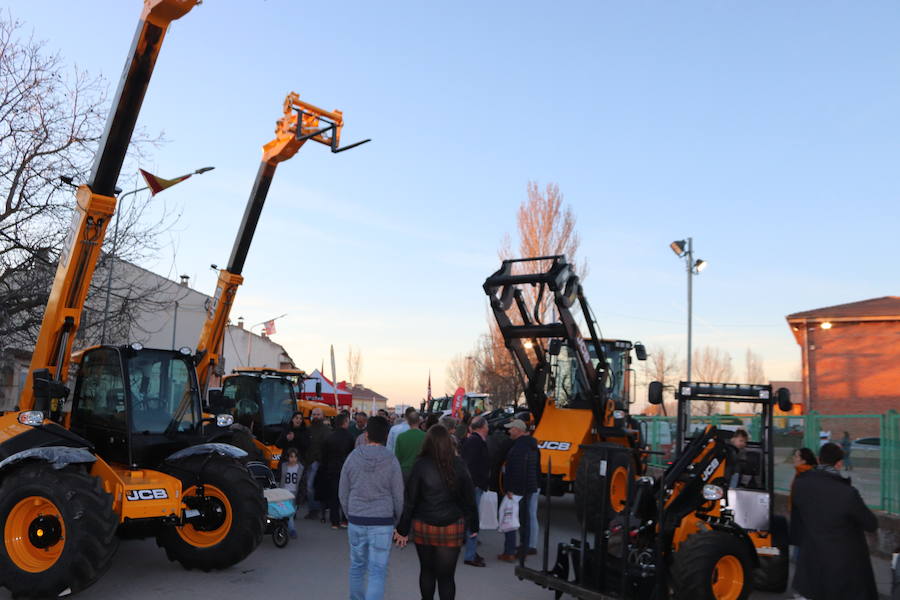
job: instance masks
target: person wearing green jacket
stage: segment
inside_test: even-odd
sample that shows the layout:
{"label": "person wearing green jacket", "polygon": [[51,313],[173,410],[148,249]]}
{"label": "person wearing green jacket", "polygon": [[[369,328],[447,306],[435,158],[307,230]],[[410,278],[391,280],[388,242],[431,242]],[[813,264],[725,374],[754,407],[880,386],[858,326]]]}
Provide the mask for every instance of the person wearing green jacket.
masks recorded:
{"label": "person wearing green jacket", "polygon": [[425,432],[420,429],[419,425],[420,421],[420,416],[416,411],[411,411],[405,416],[410,429],[398,435],[396,439],[395,454],[399,462],[404,479],[405,480],[411,471],[414,463],[421,449],[425,436]]}

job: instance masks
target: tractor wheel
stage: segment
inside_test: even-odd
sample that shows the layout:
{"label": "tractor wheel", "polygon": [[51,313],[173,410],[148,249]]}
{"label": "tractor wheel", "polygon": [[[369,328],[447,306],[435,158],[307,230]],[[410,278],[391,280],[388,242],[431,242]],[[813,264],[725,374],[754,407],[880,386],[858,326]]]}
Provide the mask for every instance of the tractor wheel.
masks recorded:
{"label": "tractor wheel", "polygon": [[750,596],[752,589],[752,560],[743,541],[734,535],[720,531],[710,531],[691,535],[681,546],[675,555],[671,570],[671,574],[675,595],[678,600],[744,600]]}
{"label": "tractor wheel", "polygon": [[[582,454],[576,473],[576,480],[574,485],[576,510],[579,524],[587,517],[587,530],[592,531],[604,526],[600,509],[603,499],[603,479],[601,475],[601,458],[599,453],[592,452],[588,449]],[[628,497],[634,484],[633,478],[629,479],[628,472],[630,458],[625,452],[612,452],[607,465],[608,497],[606,501],[606,521],[614,518],[624,511]]]}
{"label": "tractor wheel", "polygon": [[201,511],[200,517],[179,526],[167,526],[157,534],[157,544],[164,548],[169,559],[178,562],[187,569],[196,568],[205,571],[228,568],[246,558],[261,542],[265,528],[266,504],[261,489],[240,461],[218,455],[195,455],[173,462],[167,472],[183,481],[182,500],[187,508]]}
{"label": "tractor wheel", "polygon": [[3,533],[4,551],[0,553],[0,584],[8,589],[14,597],[55,597],[68,590],[74,593],[87,588],[107,570],[118,546],[116,534],[119,519],[112,507],[112,496],[104,491],[101,480],[76,467],[68,467],[58,470],[46,463],[33,463],[15,470],[5,476],[0,491],[0,529]]}
{"label": "tractor wheel", "polygon": [[759,556],[760,565],[754,572],[754,589],[759,591],[781,593],[787,589],[789,578],[790,563],[788,535],[788,526],[785,518],[777,516],[773,519],[771,529],[772,545],[780,551],[778,556]]}

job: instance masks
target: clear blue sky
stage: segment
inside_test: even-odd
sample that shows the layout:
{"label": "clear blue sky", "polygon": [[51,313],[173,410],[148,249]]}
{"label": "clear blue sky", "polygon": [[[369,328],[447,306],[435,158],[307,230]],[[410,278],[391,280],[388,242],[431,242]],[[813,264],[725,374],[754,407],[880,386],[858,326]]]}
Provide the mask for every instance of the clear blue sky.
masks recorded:
{"label": "clear blue sky", "polygon": [[[285,94],[293,89],[313,104],[345,111],[345,140],[372,137],[372,144],[338,156],[310,144],[277,171],[233,313],[253,323],[287,312],[276,337],[304,368],[315,368],[334,343],[341,372],[348,344],[363,349],[365,382],[397,402],[419,401],[430,367],[436,394],[445,389],[445,364],[454,354],[466,352],[486,325],[486,300],[479,285],[499,265],[495,254],[503,234],[511,231],[528,180],[557,182],[574,211],[591,271],[585,287],[605,334],[684,351],[685,275],[668,242],[689,236],[710,267],[695,280],[695,346],[714,345],[732,352],[739,375],[748,346],[763,356],[769,377],[790,378],[799,363],[799,351],[783,318],[790,312],[897,293],[900,112],[900,5],[894,2],[497,2],[339,2],[326,5],[284,0],[207,1],[171,27],[139,122],[150,131],[164,130],[169,141],[146,167],[166,178],[211,163],[217,170],[166,192],[167,204],[185,211],[169,245],[149,267],[165,275],[190,274],[197,289],[211,293],[215,283],[208,263],[225,264],[260,157],[260,145],[269,140]],[[9,10],[73,64],[117,81],[142,4],[136,0],[91,1],[73,13],[70,2],[12,0]]]}

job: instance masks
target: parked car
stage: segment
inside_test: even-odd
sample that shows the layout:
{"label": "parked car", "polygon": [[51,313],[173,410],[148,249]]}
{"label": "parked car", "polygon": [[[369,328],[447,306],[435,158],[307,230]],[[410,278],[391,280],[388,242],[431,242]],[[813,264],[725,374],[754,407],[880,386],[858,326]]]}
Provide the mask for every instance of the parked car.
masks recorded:
{"label": "parked car", "polygon": [[881,447],[880,437],[863,437],[854,440],[851,445],[851,455],[861,452],[865,455],[874,455],[880,453]]}

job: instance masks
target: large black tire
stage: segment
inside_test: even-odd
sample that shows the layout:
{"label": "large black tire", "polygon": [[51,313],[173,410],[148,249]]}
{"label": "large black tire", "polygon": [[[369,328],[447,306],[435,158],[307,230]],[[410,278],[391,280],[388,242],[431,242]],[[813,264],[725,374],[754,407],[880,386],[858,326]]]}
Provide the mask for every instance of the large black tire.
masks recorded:
{"label": "large black tire", "polygon": [[0,585],[7,588],[14,598],[38,598],[55,597],[67,590],[76,593],[90,586],[107,570],[118,547],[116,532],[119,519],[112,506],[112,496],[104,491],[101,480],[88,474],[80,467],[73,466],[58,470],[45,463],[33,463],[21,467],[5,475],[0,489],[0,530],[4,535],[4,550],[0,555]]}
{"label": "large black tire", "polygon": [[788,527],[785,517],[775,516],[771,526],[772,546],[779,550],[779,556],[759,556],[760,565],[754,572],[754,589],[760,591],[780,593],[785,591],[788,587],[790,566]]}
{"label": "large black tire", "polygon": [[722,531],[710,531],[690,535],[675,554],[671,569],[674,597],[678,600],[745,600],[750,596],[752,589],[752,560],[745,542],[736,536]]}
{"label": "large black tire", "polygon": [[266,503],[261,489],[243,465],[237,460],[219,455],[194,455],[174,462],[165,470],[182,481],[184,498],[187,502],[195,493],[198,481],[203,484],[207,496],[214,498],[222,523],[209,531],[202,531],[189,523],[182,526],[167,526],[157,534],[157,544],[164,548],[169,559],[178,562],[186,569],[199,569],[205,571],[230,567],[247,557],[262,541],[265,527]]}
{"label": "large black tire", "polygon": [[574,485],[576,512],[579,524],[587,517],[587,530],[592,531],[604,527],[606,522],[623,513],[628,495],[633,494],[634,478],[628,479],[629,455],[623,452],[611,452],[607,467],[607,475],[609,484],[609,496],[606,501],[606,519],[600,510],[603,503],[603,479],[601,475],[601,455],[586,448],[582,455],[576,473],[576,479]]}

